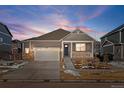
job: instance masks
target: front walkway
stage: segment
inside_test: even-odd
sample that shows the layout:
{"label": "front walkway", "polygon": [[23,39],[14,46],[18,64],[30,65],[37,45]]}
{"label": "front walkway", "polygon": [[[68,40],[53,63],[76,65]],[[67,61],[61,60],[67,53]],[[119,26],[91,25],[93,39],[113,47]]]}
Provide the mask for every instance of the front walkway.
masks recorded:
{"label": "front walkway", "polygon": [[76,70],[72,62],[70,57],[64,57],[64,59],[65,71],[63,72],[71,74],[75,76],[80,76],[79,71],[78,73],[77,68]]}

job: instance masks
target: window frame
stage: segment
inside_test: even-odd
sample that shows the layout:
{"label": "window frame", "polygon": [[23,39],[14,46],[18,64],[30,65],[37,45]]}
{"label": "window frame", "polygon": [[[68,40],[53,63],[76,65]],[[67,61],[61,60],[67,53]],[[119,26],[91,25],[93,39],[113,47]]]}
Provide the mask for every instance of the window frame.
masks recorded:
{"label": "window frame", "polygon": [[0,43],[3,43],[3,39],[4,38],[0,37]]}
{"label": "window frame", "polygon": [[25,53],[28,54],[29,54],[29,48],[25,48]]}
{"label": "window frame", "polygon": [[79,52],[83,52],[86,51],[86,43],[76,43],[75,46],[75,51]]}

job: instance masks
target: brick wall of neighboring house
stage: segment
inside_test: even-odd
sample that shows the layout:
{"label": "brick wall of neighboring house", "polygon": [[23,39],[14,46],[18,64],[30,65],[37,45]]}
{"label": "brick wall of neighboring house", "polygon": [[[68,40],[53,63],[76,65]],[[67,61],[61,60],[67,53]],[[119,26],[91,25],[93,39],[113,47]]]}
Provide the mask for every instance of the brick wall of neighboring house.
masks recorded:
{"label": "brick wall of neighboring house", "polygon": [[22,60],[22,42],[18,40],[13,40],[12,43],[12,60]]}

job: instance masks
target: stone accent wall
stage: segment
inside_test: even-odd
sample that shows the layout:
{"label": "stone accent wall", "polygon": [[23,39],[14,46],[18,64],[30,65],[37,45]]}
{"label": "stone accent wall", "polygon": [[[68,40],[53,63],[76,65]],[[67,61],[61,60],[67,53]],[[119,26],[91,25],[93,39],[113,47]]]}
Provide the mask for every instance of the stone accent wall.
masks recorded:
{"label": "stone accent wall", "polygon": [[75,58],[88,58],[92,57],[92,53],[90,52],[79,52],[73,51],[72,53],[72,57]]}

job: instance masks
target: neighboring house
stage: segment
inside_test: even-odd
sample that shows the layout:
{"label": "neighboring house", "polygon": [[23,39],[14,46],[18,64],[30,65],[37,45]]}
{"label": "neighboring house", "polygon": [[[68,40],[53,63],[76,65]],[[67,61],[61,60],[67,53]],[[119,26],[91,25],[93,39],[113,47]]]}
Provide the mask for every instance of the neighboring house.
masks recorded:
{"label": "neighboring house", "polygon": [[56,30],[51,32],[38,37],[33,38],[22,41],[24,42],[23,52],[27,54],[30,54],[31,52],[34,61],[57,61],[61,60],[64,56],[69,56],[71,58],[87,58],[85,57],[92,58],[94,55],[94,46],[95,40],[91,37],[85,33],[79,30],[78,29],[72,32],[67,31],[62,29],[58,29]]}
{"label": "neighboring house", "polygon": [[102,53],[105,54],[112,54],[113,55],[113,59],[119,61],[120,60],[124,60],[124,25],[122,25],[120,26],[108,33],[102,37],[101,36],[101,41]]}
{"label": "neighboring house", "polygon": [[10,58],[11,52],[11,47],[12,35],[6,25],[5,25],[1,23],[0,24],[0,59],[7,60],[11,59]]}
{"label": "neighboring house", "polygon": [[12,60],[21,60],[22,58],[22,42],[18,40],[13,40],[12,43]]}

